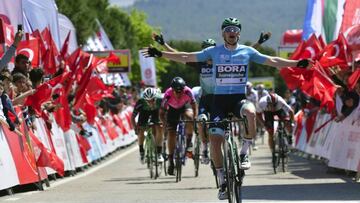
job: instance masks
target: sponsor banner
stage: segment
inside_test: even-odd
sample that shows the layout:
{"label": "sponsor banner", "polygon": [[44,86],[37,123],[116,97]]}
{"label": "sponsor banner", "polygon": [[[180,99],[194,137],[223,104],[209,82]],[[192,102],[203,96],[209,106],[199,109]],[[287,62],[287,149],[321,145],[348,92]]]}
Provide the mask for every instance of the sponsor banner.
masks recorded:
{"label": "sponsor banner", "polygon": [[85,164],[82,159],[80,150],[78,142],[76,138],[76,134],[73,130],[69,129],[71,130],[66,131],[64,135],[65,137],[66,143],[69,153],[72,158],[75,168],[81,167],[85,165]]}
{"label": "sponsor banner", "polygon": [[344,33],[345,32],[351,27],[355,25],[360,25],[360,1],[358,0],[346,0],[344,13],[340,31]]}
{"label": "sponsor banner", "polygon": [[95,55],[97,57],[101,59],[102,58],[107,58],[111,52],[117,56],[120,59],[118,63],[110,62],[107,63],[108,71],[108,72],[127,73],[131,72],[130,60],[131,60],[130,56],[130,52],[131,51],[128,49],[123,50],[99,51],[89,52]]}
{"label": "sponsor banner", "polygon": [[141,69],[141,73],[142,81],[143,81],[145,85],[152,86],[156,87],[156,74],[155,61],[153,57],[144,57],[142,53],[143,50],[140,50],[139,53],[139,60]]}
{"label": "sponsor banner", "polygon": [[[94,161],[100,158],[101,158],[101,153],[102,155],[101,149],[100,142],[98,138],[96,138],[97,136],[97,134],[93,134],[90,136],[85,138],[88,140],[88,141],[91,147],[91,148],[88,152],[87,157],[89,161],[90,162]],[[87,122],[83,124],[82,123],[83,128],[87,131],[93,133],[91,125],[90,126]]]}
{"label": "sponsor banner", "polygon": [[[26,139],[25,135],[20,136],[15,133],[11,131],[6,127],[3,127],[3,131],[7,140],[12,155],[15,159],[14,160],[19,181],[20,184],[26,184],[38,182],[39,180],[35,158],[35,156],[26,140]],[[44,169],[42,168],[38,168],[45,173],[46,173]]]}
{"label": "sponsor banner", "polygon": [[[42,142],[45,147],[51,151],[52,151],[53,148],[51,142],[52,144],[51,137],[47,136],[46,125],[43,119],[41,118],[35,118],[34,121],[35,127],[36,125],[36,129],[34,132],[35,136]],[[46,167],[47,174],[55,174],[56,172],[56,171],[48,167]]]}
{"label": "sponsor banner", "polygon": [[8,144],[6,136],[3,131],[1,126],[0,128],[0,179],[0,190],[6,189],[14,186],[20,184],[14,160]]}
{"label": "sponsor banner", "polygon": [[360,126],[356,125],[351,125],[343,124],[341,127],[334,129],[333,135],[334,134],[338,135],[334,137],[333,143],[331,151],[332,151],[329,161],[329,166],[337,168],[341,168],[356,171],[358,170],[358,163],[360,159]]}
{"label": "sponsor banner", "polygon": [[69,155],[67,151],[66,144],[63,131],[62,130],[57,124],[55,121],[54,115],[52,114],[50,114],[50,118],[53,122],[52,121],[52,126],[51,130],[52,134],[52,139],[55,151],[58,156],[63,160],[64,164],[65,171],[74,170],[74,164],[70,162],[70,160]]}

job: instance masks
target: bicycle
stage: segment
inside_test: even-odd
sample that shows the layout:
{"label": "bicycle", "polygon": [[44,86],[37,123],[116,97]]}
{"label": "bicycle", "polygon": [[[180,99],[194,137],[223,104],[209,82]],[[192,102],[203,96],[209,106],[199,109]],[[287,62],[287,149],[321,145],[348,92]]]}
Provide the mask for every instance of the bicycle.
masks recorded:
{"label": "bicycle", "polygon": [[276,174],[277,173],[277,169],[281,162],[283,172],[286,172],[287,168],[288,160],[288,153],[289,151],[286,138],[288,137],[285,130],[285,125],[283,120],[278,120],[278,125],[276,133],[274,137],[274,152],[272,155],[274,173]]}
{"label": "bicycle", "polygon": [[182,166],[185,165],[186,153],[186,145],[185,125],[187,122],[191,122],[193,123],[195,121],[191,121],[181,120],[181,118],[177,126],[176,133],[176,139],[175,154],[175,158],[176,178],[176,182],[181,182]]}
{"label": "bicycle", "polygon": [[194,167],[195,177],[198,177],[199,173],[200,157],[200,150],[201,142],[199,133],[197,127],[196,122],[195,120],[194,129],[195,134],[194,149],[193,159],[194,161]]}
{"label": "bicycle", "polygon": [[242,201],[242,195],[241,188],[245,175],[245,171],[240,168],[240,160],[238,152],[238,148],[236,143],[234,137],[233,125],[237,122],[242,122],[245,127],[245,131],[247,131],[247,126],[246,119],[232,120],[232,116],[230,114],[228,118],[218,122],[206,122],[210,124],[213,123],[219,124],[221,123],[226,126],[225,131],[225,140],[223,143],[223,156],[225,175],[226,182],[227,186],[228,196],[228,202],[231,203],[237,202],[237,203]]}
{"label": "bicycle", "polygon": [[156,179],[159,177],[162,170],[161,170],[162,165],[158,163],[158,154],[156,150],[155,138],[152,132],[152,125],[153,127],[154,123],[149,123],[146,131],[145,140],[145,144],[144,146],[145,150],[145,155],[147,166],[147,167],[149,170],[151,179]]}

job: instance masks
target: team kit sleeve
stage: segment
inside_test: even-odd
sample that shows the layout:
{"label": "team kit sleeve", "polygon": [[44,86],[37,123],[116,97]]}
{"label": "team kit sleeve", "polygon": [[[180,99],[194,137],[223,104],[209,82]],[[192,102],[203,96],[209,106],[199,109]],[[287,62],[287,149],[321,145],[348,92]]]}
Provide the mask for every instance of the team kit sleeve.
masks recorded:
{"label": "team kit sleeve", "polygon": [[281,104],[281,109],[285,111],[287,113],[289,113],[292,109],[291,108],[282,97],[279,97],[278,102],[280,106]]}
{"label": "team kit sleeve", "polygon": [[196,57],[198,62],[204,62],[212,58],[212,54],[213,54],[215,49],[214,48],[216,47],[209,47],[205,49],[204,49],[201,51],[196,53]]}
{"label": "team kit sleeve", "polygon": [[251,47],[248,47],[250,55],[250,60],[256,63],[260,64],[264,64],[265,62],[268,58],[268,56],[267,56],[263,54],[262,54],[255,49]]}
{"label": "team kit sleeve", "polygon": [[136,117],[140,110],[142,106],[142,103],[140,98],[136,103],[134,107],[133,113],[132,116],[135,117]]}

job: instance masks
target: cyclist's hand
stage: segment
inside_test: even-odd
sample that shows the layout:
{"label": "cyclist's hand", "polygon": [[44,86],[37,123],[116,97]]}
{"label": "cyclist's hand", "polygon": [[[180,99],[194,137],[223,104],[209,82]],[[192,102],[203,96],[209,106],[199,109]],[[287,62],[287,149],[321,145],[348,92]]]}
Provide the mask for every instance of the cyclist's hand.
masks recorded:
{"label": "cyclist's hand", "polygon": [[270,39],[271,35],[271,32],[265,32],[267,33],[261,32],[260,36],[258,40],[258,44],[261,44],[265,42],[269,39]]}
{"label": "cyclist's hand", "polygon": [[155,48],[151,46],[147,48],[142,52],[143,56],[148,57],[160,57],[162,56],[162,52]]}
{"label": "cyclist's hand", "polygon": [[159,34],[153,33],[152,36],[155,41],[161,45],[164,46],[165,43],[162,33]]}
{"label": "cyclist's hand", "polygon": [[298,61],[296,66],[300,68],[302,68],[306,69],[310,67],[314,62],[310,59],[302,59]]}

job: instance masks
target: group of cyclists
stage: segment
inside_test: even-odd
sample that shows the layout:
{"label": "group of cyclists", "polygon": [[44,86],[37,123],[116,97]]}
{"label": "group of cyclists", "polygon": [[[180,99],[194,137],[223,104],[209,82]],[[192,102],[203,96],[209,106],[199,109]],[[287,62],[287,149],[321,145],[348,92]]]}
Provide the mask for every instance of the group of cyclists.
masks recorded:
{"label": "group of cyclists", "polygon": [[[176,143],[176,127],[181,115],[184,120],[201,120],[206,119],[211,121],[207,129],[199,129],[202,142],[202,163],[209,163],[209,155],[208,148],[210,147],[210,157],[215,167],[220,186],[218,196],[220,200],[227,199],[226,180],[224,176],[223,157],[221,145],[224,141],[225,126],[220,122],[231,114],[239,118],[244,118],[247,123],[247,132],[242,137],[242,145],[239,156],[241,169],[248,170],[251,166],[249,155],[249,150],[257,133],[256,128],[257,121],[265,126],[268,132],[270,150],[274,150],[273,135],[273,119],[276,114],[280,119],[288,117],[291,121],[295,116],[290,106],[276,93],[267,93],[263,85],[259,85],[256,92],[248,80],[249,65],[251,61],[269,66],[280,68],[285,67],[300,67],[305,68],[311,63],[307,60],[291,60],[265,55],[258,52],[254,47],[258,46],[270,38],[269,33],[261,33],[259,41],[252,47],[238,44],[242,27],[239,20],[235,18],[225,18],[221,25],[221,33],[225,43],[219,45],[212,39],[203,40],[202,50],[197,52],[180,52],[174,49],[164,42],[162,35],[154,35],[155,41],[164,46],[167,51],[161,51],[153,47],[148,47],[143,54],[148,57],[161,57],[186,64],[190,67],[198,69],[200,76],[200,88],[195,88],[194,92],[189,88],[181,77],[175,77],[172,81],[169,88],[164,93],[163,98],[159,98],[161,94],[158,89],[150,87],[145,89],[142,97],[135,106],[132,120],[139,137],[139,143],[140,159],[144,159],[143,143],[144,139],[144,128],[149,120],[155,124],[157,151],[161,155],[163,130],[167,131],[168,137],[168,157],[169,165],[167,170],[169,175],[174,175],[174,147]],[[186,123],[186,149],[191,155],[192,145],[193,125]],[[202,136],[204,130],[209,134],[209,140]],[[158,156],[159,161],[164,161],[163,156]],[[135,117],[139,114],[138,123],[135,122]]]}

